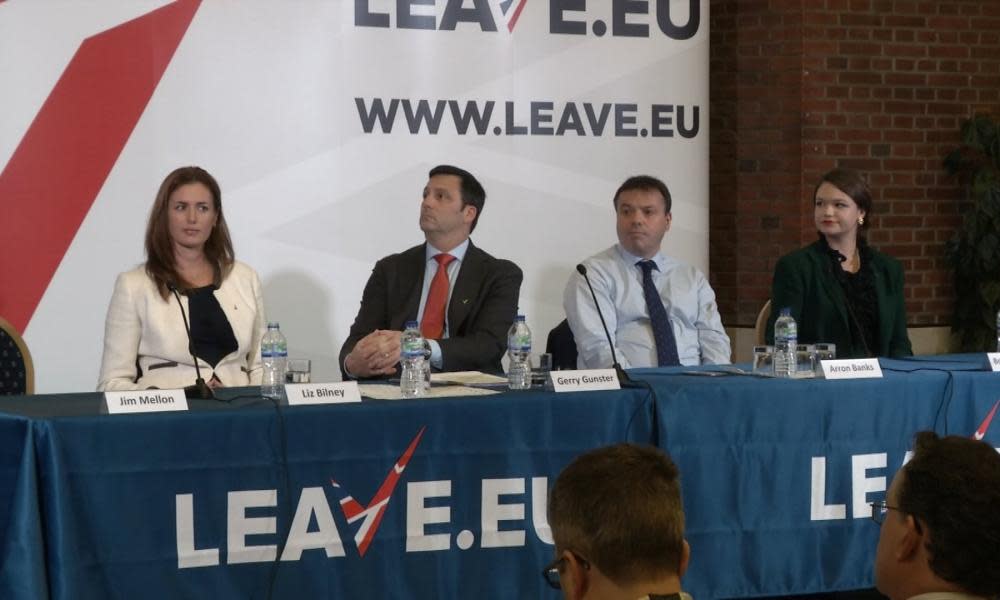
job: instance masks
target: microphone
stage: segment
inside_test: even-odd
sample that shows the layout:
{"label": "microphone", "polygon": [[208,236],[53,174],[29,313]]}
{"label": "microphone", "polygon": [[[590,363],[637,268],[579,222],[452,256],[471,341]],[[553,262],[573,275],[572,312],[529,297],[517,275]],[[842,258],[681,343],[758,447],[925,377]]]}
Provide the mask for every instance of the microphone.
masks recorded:
{"label": "microphone", "polygon": [[609,332],[598,301],[588,276],[586,267],[582,264],[577,264],[576,269],[584,278],[590,291],[612,354],[613,364],[614,369],[621,385],[625,387],[629,387],[637,385],[631,379],[621,366],[617,358],[615,347]]}
{"label": "microphone", "polygon": [[168,283],[168,287],[176,299],[181,311],[185,327],[185,331],[188,339],[188,350],[193,360],[196,372],[196,379],[195,384],[184,388],[185,394],[187,399],[215,399],[213,391],[201,376],[198,358],[195,356],[188,319],[179,295],[176,286]]}
{"label": "microphone", "polygon": [[867,357],[874,357],[865,339],[864,333],[856,314],[847,298],[846,287],[847,281],[847,276],[838,263],[844,261],[840,259],[843,255],[836,251],[831,249],[831,253],[834,253],[833,258],[839,260],[836,265],[828,263],[827,267],[829,272],[831,272],[840,285],[845,308],[848,314],[849,328],[856,332]]}

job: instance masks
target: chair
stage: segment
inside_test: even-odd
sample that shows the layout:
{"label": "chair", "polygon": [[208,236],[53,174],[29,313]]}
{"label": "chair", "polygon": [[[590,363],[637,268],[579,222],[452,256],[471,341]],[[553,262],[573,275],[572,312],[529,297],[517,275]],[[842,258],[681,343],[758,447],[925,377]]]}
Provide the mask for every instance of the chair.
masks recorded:
{"label": "chair", "polygon": [[766,328],[771,312],[771,300],[769,299],[764,305],[758,315],[755,324],[755,345],[764,345],[766,337]]}
{"label": "chair", "polygon": [[12,325],[0,317],[0,396],[7,395],[29,395],[34,393],[34,374],[31,356],[22,338]]}
{"label": "chair", "polygon": [[574,336],[566,318],[553,328],[547,337],[546,352],[552,355],[552,366],[553,370],[573,370],[577,368],[577,357],[578,355]]}

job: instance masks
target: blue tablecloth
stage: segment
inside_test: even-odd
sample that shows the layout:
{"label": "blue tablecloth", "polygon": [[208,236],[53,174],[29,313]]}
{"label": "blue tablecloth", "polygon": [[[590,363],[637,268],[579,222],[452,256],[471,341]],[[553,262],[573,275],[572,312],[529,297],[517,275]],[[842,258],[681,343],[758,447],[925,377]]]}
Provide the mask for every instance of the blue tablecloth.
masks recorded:
{"label": "blue tablecloth", "polygon": [[[549,481],[579,452],[620,441],[647,442],[652,434],[651,402],[645,390],[558,395],[541,392],[506,393],[500,396],[275,409],[259,403],[241,409],[121,416],[83,416],[44,418],[0,417],[0,483],[7,521],[3,529],[0,597],[73,599],[146,598],[539,598],[551,595],[539,572],[553,557],[545,510]],[[384,496],[385,510],[378,514],[380,487],[399,470],[398,485]],[[349,522],[349,497],[373,514]]]}
{"label": "blue tablecloth", "polygon": [[[919,429],[970,436],[1000,396],[1000,375],[984,372],[984,357],[951,357],[936,360],[882,361],[885,379],[844,381],[759,379],[754,377],[688,375],[689,369],[636,370],[632,375],[652,388],[567,394],[524,392],[485,397],[277,408],[251,394],[228,405],[194,401],[191,412],[125,416],[99,415],[99,394],[0,400],[0,493],[0,598],[466,598],[557,598],[538,575],[553,554],[544,507],[550,481],[574,456],[588,449],[621,441],[656,442],[680,465],[692,561],[683,584],[698,600],[869,588],[878,527],[868,519],[868,502],[879,500]],[[994,426],[985,439],[1000,446],[1000,426]]]}

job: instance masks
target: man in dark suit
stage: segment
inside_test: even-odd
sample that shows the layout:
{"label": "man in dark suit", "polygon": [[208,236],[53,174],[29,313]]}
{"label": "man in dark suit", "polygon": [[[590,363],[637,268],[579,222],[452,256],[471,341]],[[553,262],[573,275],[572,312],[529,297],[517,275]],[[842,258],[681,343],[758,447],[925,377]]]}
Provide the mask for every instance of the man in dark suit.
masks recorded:
{"label": "man in dark suit", "polygon": [[360,309],[340,354],[340,364],[345,378],[384,377],[395,373],[400,359],[401,332],[406,321],[418,320],[424,337],[431,343],[431,367],[441,371],[481,370],[498,372],[506,346],[506,334],[516,315],[522,272],[513,262],[495,258],[472,244],[469,238],[483,209],[486,194],[480,183],[466,170],[441,164],[430,171],[421,206],[420,227],[425,235],[426,243],[377,261],[364,291]]}

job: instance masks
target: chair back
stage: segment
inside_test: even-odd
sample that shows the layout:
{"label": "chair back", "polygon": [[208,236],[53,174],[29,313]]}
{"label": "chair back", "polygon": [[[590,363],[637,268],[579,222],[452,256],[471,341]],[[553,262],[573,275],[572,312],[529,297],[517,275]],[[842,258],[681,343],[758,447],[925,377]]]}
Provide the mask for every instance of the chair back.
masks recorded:
{"label": "chair back", "polygon": [[766,328],[771,312],[771,300],[769,299],[763,306],[757,317],[755,325],[755,345],[764,345],[766,337]]}
{"label": "chair back", "polygon": [[553,328],[547,337],[546,352],[552,354],[552,368],[555,370],[573,370],[577,368],[577,350],[574,336],[566,318]]}
{"label": "chair back", "polygon": [[0,395],[29,395],[34,393],[34,376],[32,359],[24,340],[11,324],[0,317]]}

